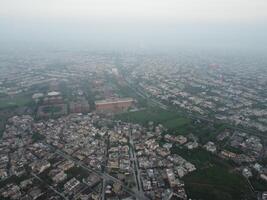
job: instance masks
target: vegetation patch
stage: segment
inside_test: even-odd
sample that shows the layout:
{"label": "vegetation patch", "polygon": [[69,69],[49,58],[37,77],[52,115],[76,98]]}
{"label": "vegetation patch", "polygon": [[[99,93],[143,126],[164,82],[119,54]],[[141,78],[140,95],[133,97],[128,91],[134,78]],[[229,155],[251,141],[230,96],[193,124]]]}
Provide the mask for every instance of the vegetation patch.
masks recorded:
{"label": "vegetation patch", "polygon": [[190,174],[184,178],[186,189],[191,199],[192,198],[210,200],[223,200],[250,199],[254,199],[252,193],[249,188],[248,184],[246,182],[245,178],[235,172],[231,172],[228,168],[218,165],[214,165],[216,166],[205,168],[207,169],[201,169],[194,172]]}
{"label": "vegetation patch", "polygon": [[27,105],[31,103],[32,101],[31,96],[27,95],[18,95],[14,96],[8,96],[0,98],[0,109],[8,108],[13,107],[18,107]]}
{"label": "vegetation patch", "polygon": [[61,107],[57,106],[46,106],[44,107],[43,107],[42,111],[45,113],[56,113],[61,111],[63,109]]}
{"label": "vegetation patch", "polygon": [[135,112],[130,112],[119,114],[115,116],[115,119],[145,125],[147,125],[149,121],[152,121],[157,124],[159,123],[163,125],[167,128],[170,129],[175,130],[180,127],[190,124],[190,120],[181,116],[178,114],[174,112],[164,110],[159,108],[154,107],[150,107],[144,110],[140,110]]}
{"label": "vegetation patch", "polygon": [[253,195],[251,192],[247,182],[243,176],[234,171],[232,166],[226,161],[222,160],[216,156],[202,149],[187,150],[176,146],[177,147],[172,148],[172,152],[177,154],[196,165],[197,169],[196,171],[189,174],[183,178],[188,193],[190,198],[196,199],[215,200],[222,200],[249,199],[253,199]]}

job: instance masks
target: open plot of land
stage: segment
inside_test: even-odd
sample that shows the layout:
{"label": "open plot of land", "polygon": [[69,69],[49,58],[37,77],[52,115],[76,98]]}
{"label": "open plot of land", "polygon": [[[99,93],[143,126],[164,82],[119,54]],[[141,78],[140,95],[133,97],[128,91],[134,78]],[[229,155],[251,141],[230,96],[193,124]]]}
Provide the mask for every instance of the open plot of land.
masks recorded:
{"label": "open plot of land", "polygon": [[263,180],[259,178],[253,177],[249,179],[251,180],[250,181],[253,186],[253,188],[257,191],[265,191],[267,187],[267,182],[266,182]]}
{"label": "open plot of land", "polygon": [[0,98],[0,109],[12,107],[15,107],[24,106],[32,102],[31,96],[25,95],[19,95],[15,96],[12,96],[14,97],[8,96]]}
{"label": "open plot of land", "polygon": [[183,117],[176,113],[168,111],[159,108],[155,108],[151,107],[153,108],[148,108],[144,110],[140,110],[135,112],[130,112],[119,114],[115,116],[116,119],[129,122],[138,123],[144,125],[146,125],[149,121],[153,121],[155,123],[160,123],[170,130],[175,130],[180,128],[184,128],[190,125],[190,120],[187,118]]}
{"label": "open plot of land", "polygon": [[190,119],[177,112],[164,110],[157,107],[147,107],[146,109],[133,112],[129,112],[116,115],[115,118],[116,119],[128,122],[138,123],[146,126],[149,121],[153,121],[155,124],[160,123],[169,130],[166,133],[171,134],[188,135],[186,134],[192,133],[199,138],[199,141],[204,144],[209,141],[214,139],[218,133],[225,129],[223,124],[214,125],[201,122],[199,123],[195,123]]}
{"label": "open plot of land", "polygon": [[204,150],[200,149],[186,150],[188,149],[181,148],[177,146],[174,146],[171,150],[172,153],[177,154],[188,160],[197,166],[197,168],[205,168],[209,166],[213,166],[217,161],[221,161],[221,160],[216,158],[215,156],[208,152]]}
{"label": "open plot of land", "polygon": [[253,199],[249,186],[247,182],[243,176],[234,171],[230,164],[220,159],[208,152],[204,150],[198,149],[193,150],[181,149],[176,147],[172,149],[172,152],[180,155],[184,158],[193,163],[197,166],[197,170],[183,178],[185,182],[187,192],[191,198],[203,199],[208,200],[222,200],[249,199]]}
{"label": "open plot of land", "polygon": [[246,181],[242,176],[234,172],[230,172],[229,169],[223,166],[215,165],[216,166],[205,168],[207,169],[202,169],[198,170],[187,176],[184,179],[187,191],[189,193],[190,197],[195,198],[209,200],[222,200],[249,199],[253,199],[252,194]]}
{"label": "open plot of land", "polygon": [[191,122],[188,118],[184,118],[184,117],[179,116],[173,119],[169,120],[168,120],[163,123],[164,127],[168,128],[171,131],[177,131],[180,133],[178,134],[186,133],[188,132]]}
{"label": "open plot of land", "polygon": [[67,114],[67,105],[65,104],[57,104],[53,105],[47,105],[39,106],[37,113],[38,117],[56,117],[58,116]]}
{"label": "open plot of land", "polygon": [[61,111],[61,107],[55,106],[47,106],[42,108],[44,109],[42,111],[45,113],[52,113],[50,112],[55,113],[56,113]]}

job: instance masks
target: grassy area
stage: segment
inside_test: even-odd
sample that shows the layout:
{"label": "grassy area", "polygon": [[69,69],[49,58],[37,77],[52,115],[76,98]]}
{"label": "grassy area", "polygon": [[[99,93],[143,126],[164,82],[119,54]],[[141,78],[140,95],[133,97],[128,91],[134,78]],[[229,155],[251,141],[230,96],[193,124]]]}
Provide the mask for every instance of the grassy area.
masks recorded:
{"label": "grassy area", "polygon": [[27,105],[32,102],[31,96],[25,95],[19,95],[12,97],[8,96],[0,98],[0,109],[12,107],[16,107],[23,106]]}
{"label": "grassy area", "polygon": [[30,94],[26,94],[22,95],[17,95],[12,97],[8,96],[0,97],[0,138],[2,137],[3,131],[4,131],[6,122],[9,117],[20,114],[21,112],[20,108],[24,107],[25,106],[29,107],[34,108],[35,104],[35,103],[32,99]]}
{"label": "grassy area", "polygon": [[32,138],[34,142],[36,142],[44,139],[45,137],[42,135],[36,132],[34,134],[33,132]]}
{"label": "grassy area", "polygon": [[6,118],[5,118],[1,116],[0,117],[0,138],[1,138],[5,128]]}
{"label": "grassy area", "polygon": [[212,166],[220,160],[215,157],[215,156],[208,152],[202,149],[186,150],[188,149],[177,147],[179,146],[174,146],[171,150],[171,151],[173,154],[177,154],[181,156],[187,160],[193,163],[198,168],[205,168],[208,166]]}
{"label": "grassy area", "polygon": [[253,199],[248,184],[243,176],[234,171],[232,167],[229,163],[202,149],[198,149],[192,150],[182,149],[178,147],[172,148],[172,153],[176,153],[182,156],[182,157],[196,165],[197,170],[183,178],[185,182],[186,190],[188,193],[190,198],[196,199],[215,200],[225,200],[248,199]]}
{"label": "grassy area", "polygon": [[170,120],[168,120],[163,123],[164,127],[168,128],[170,132],[171,131],[175,131],[173,132],[177,131],[180,133],[178,134],[188,133],[189,128],[191,125],[191,121],[187,118],[179,116],[180,117],[176,117]]}
{"label": "grassy area", "polygon": [[203,144],[211,140],[215,139],[218,133],[222,132],[226,128],[224,124],[214,124],[201,122],[197,123],[190,119],[175,111],[169,111],[158,108],[152,107],[145,108],[147,109],[134,112],[129,112],[116,115],[114,119],[130,122],[146,125],[150,120],[156,123],[160,123],[169,130],[165,133],[172,134],[186,135],[192,133],[199,138],[199,142]]}
{"label": "grassy area", "polygon": [[42,111],[46,113],[56,113],[61,111],[63,109],[59,106],[48,106],[44,107]]}
{"label": "grassy area", "polygon": [[215,140],[216,136],[224,130],[225,130],[225,125],[223,124],[214,124],[210,122],[201,122],[199,123],[191,123],[191,127],[189,127],[190,132],[194,134],[194,135],[198,137],[200,143],[203,144],[208,143],[206,142],[211,141]]}
{"label": "grassy area", "polygon": [[267,185],[267,183],[263,180],[262,179],[253,177],[253,178],[250,179],[250,181],[256,191],[266,191]]}
{"label": "grassy area", "polygon": [[232,152],[237,154],[241,154],[244,153],[241,149],[233,147],[229,145],[228,145],[224,147],[224,149]]}
{"label": "grassy area", "polygon": [[83,180],[81,179],[88,177],[90,173],[86,170],[81,167],[76,167],[76,166],[66,171],[68,178],[69,179],[73,177],[77,178],[78,179],[81,181]]}
{"label": "grassy area", "polygon": [[246,181],[242,176],[234,172],[231,172],[228,168],[219,165],[215,165],[215,166],[204,169],[198,170],[189,175],[184,178],[186,189],[191,199],[192,198],[202,199],[209,200],[226,200],[249,199],[254,199],[252,194]]}
{"label": "grassy area", "polygon": [[181,128],[190,124],[190,120],[179,115],[179,114],[172,112],[160,109],[161,108],[147,108],[147,109],[134,112],[130,112],[119,114],[115,116],[115,119],[129,122],[138,123],[144,125],[148,125],[146,124],[150,121],[163,124],[166,128],[173,130],[177,130],[175,129]]}

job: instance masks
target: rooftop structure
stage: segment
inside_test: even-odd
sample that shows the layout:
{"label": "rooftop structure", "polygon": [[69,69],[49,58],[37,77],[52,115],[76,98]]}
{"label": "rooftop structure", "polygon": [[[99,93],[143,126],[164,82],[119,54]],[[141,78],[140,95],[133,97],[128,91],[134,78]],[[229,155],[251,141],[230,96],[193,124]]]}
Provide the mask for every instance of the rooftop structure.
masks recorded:
{"label": "rooftop structure", "polygon": [[48,92],[47,96],[53,97],[51,96],[56,96],[60,95],[60,92],[52,91],[53,92]]}
{"label": "rooftop structure", "polygon": [[98,112],[120,112],[124,111],[128,109],[133,105],[134,101],[134,99],[132,98],[120,98],[118,99],[109,99],[97,101],[95,103],[97,113]]}

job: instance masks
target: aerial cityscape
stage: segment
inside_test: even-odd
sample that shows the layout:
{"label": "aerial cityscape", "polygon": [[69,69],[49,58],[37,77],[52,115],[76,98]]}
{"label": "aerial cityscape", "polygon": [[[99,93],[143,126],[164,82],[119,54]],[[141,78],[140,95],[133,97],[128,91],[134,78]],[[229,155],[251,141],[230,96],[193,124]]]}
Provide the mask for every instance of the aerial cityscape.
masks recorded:
{"label": "aerial cityscape", "polygon": [[[259,68],[266,63],[258,63],[259,69],[249,68],[249,61],[245,60],[241,63],[230,57],[226,59],[232,63],[216,62],[216,58],[203,61],[181,55],[175,57],[124,54],[114,55],[89,54],[81,56],[77,53],[59,52],[42,56],[35,55],[12,58],[2,55],[1,60],[1,86],[1,142],[0,193],[2,199],[175,199],[202,198],[213,199],[223,195],[228,199],[251,199],[266,194],[267,178],[266,148],[267,112],[267,95],[265,86],[267,82],[267,68]],[[238,68],[247,65],[246,72]],[[200,62],[203,67],[193,65]],[[212,186],[215,191],[209,191]]]}
{"label": "aerial cityscape", "polygon": [[0,0],[0,200],[267,200],[267,17],[267,0],[201,0],[134,0],[45,0]]}

